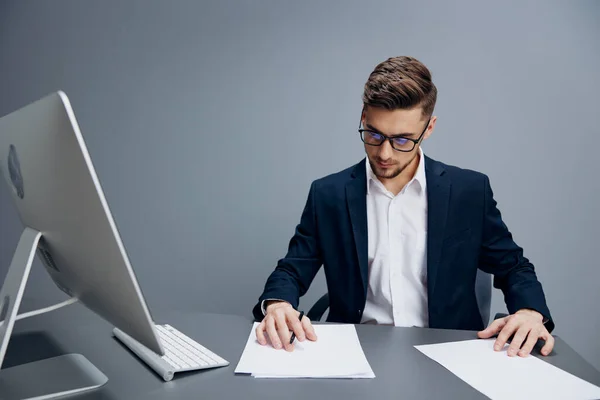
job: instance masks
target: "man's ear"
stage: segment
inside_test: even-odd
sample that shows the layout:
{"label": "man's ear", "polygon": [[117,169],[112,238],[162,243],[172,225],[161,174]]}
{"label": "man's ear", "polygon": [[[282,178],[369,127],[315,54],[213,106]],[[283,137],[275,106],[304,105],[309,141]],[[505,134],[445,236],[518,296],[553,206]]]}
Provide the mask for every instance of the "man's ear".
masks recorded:
{"label": "man's ear", "polygon": [[437,117],[436,116],[432,116],[429,123],[428,127],[424,135],[423,140],[428,139],[431,135],[433,132],[437,121]]}
{"label": "man's ear", "polygon": [[367,105],[363,105],[363,107],[361,113],[361,121],[360,119],[361,124],[363,127],[364,129],[364,122],[366,114],[367,107],[368,107]]}

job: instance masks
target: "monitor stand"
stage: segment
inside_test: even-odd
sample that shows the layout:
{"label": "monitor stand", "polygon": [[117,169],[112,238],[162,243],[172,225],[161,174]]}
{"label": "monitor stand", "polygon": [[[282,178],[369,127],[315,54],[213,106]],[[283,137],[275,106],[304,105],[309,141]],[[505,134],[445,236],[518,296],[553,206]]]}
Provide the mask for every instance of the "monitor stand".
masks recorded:
{"label": "monitor stand", "polygon": [[[92,390],[100,387],[108,381],[107,377],[82,355],[78,354],[67,354],[60,356],[28,363],[0,370],[0,388],[1,398],[8,400],[14,399],[39,400],[51,399]],[[3,285],[0,291],[0,368],[5,355],[21,301],[31,268],[42,233],[26,227],[19,241]],[[37,315],[42,312],[33,312],[28,314]],[[57,307],[50,307],[48,311]],[[73,302],[65,302],[66,305]]]}

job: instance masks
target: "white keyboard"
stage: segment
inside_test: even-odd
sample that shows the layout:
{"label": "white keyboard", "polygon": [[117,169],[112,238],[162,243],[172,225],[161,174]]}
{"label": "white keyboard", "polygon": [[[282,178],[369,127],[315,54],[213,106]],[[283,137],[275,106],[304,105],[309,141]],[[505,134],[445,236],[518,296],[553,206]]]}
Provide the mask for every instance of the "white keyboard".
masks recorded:
{"label": "white keyboard", "polygon": [[161,357],[157,354],[144,346],[117,328],[113,328],[113,334],[145,362],[166,381],[170,381],[173,377],[173,373],[226,366],[230,363],[171,326],[167,324],[164,325],[156,325],[159,338],[165,351],[165,355]]}
{"label": "white keyboard", "polygon": [[161,358],[166,361],[178,372],[228,365],[230,363],[174,328],[167,324],[165,325],[156,325],[160,338],[165,350],[165,355]]}

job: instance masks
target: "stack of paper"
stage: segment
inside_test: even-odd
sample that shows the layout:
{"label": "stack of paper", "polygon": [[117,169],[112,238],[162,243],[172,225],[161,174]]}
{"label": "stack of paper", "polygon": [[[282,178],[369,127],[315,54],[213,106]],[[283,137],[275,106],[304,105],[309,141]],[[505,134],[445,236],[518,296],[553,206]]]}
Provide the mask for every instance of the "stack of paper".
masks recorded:
{"label": "stack of paper", "polygon": [[492,399],[528,400],[533,399],[555,400],[600,399],[600,388],[533,356],[525,358],[519,357],[509,357],[505,351],[497,352],[493,350],[494,339],[488,340],[474,340],[418,346],[414,346],[420,351],[446,368],[475,389]]}
{"label": "stack of paper", "polygon": [[278,350],[273,348],[270,344],[263,346],[257,342],[255,331],[259,323],[255,323],[250,333],[246,346],[234,373],[249,374],[258,378],[374,378],[375,376],[364,354],[354,326],[350,325],[314,325],[318,340],[314,342],[306,340],[302,343],[296,339],[294,352],[288,352],[282,349]]}

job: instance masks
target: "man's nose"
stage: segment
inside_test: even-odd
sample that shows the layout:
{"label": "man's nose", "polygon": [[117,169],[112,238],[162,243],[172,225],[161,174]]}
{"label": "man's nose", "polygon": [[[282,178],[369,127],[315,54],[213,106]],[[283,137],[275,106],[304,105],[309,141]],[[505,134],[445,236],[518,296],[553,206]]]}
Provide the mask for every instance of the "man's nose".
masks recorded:
{"label": "man's nose", "polygon": [[390,142],[386,139],[380,147],[379,156],[380,159],[385,160],[389,159],[392,157],[394,150],[392,147]]}

